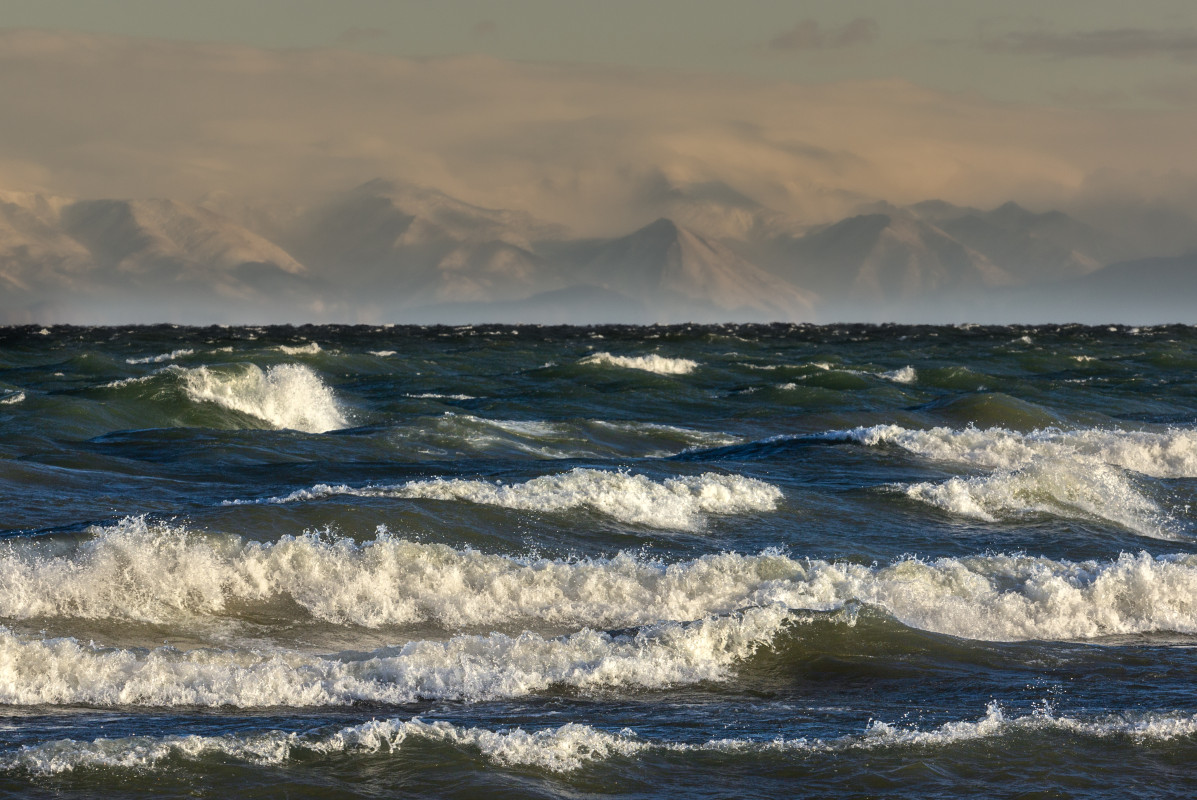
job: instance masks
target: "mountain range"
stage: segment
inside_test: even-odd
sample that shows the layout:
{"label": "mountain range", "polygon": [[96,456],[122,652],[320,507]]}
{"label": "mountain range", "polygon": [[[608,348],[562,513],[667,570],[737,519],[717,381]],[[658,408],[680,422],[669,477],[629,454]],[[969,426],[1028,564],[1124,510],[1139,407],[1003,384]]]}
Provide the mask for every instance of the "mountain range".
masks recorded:
{"label": "mountain range", "polygon": [[1011,202],[987,211],[934,200],[903,207],[880,202],[862,206],[859,214],[828,224],[807,226],[718,183],[654,186],[648,206],[665,215],[624,236],[585,238],[519,210],[481,208],[431,188],[379,178],[307,209],[278,214],[162,199],[76,199],[0,191],[0,322],[177,321],[181,322],[364,321],[654,322],[736,320],[926,319],[936,321],[1075,319],[1134,307],[1139,314],[1185,314],[1194,299],[1197,258],[1179,253],[1146,253],[1061,211],[1034,212]]}

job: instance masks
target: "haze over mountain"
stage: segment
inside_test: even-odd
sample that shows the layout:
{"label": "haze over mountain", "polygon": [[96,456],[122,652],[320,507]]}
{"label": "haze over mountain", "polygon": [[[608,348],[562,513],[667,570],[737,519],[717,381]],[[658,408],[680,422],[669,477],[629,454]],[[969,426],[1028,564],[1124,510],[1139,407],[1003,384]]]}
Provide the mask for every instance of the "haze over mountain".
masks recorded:
{"label": "haze over mountain", "polygon": [[0,322],[98,321],[105,313],[135,321],[363,321],[658,322],[729,320],[939,319],[943,320],[1076,318],[1113,319],[1120,309],[1105,300],[1116,296],[1139,317],[1181,312],[1197,291],[1183,278],[1193,261],[1163,252],[1143,260],[1133,245],[1059,211],[1035,212],[1010,202],[988,211],[929,200],[906,208],[874,203],[833,224],[805,225],[723,185],[658,187],[666,204],[689,224],[663,217],[621,237],[581,237],[521,210],[481,208],[429,187],[378,178],[305,209],[282,214],[240,209],[241,222],[210,209],[166,199],[81,201],[19,192],[0,193]]}

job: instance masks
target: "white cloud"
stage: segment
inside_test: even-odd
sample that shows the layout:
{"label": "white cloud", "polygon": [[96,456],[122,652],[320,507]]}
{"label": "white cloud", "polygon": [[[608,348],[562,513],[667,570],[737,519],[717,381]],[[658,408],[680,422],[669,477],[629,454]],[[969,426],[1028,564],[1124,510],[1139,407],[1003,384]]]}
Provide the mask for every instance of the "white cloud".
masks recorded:
{"label": "white cloud", "polygon": [[509,62],[480,56],[412,61],[339,49],[271,51],[244,47],[35,31],[4,31],[0,33],[0,99],[6,118],[0,137],[0,185],[78,196],[168,196],[190,201],[214,193],[299,202],[382,175],[427,184],[482,206],[522,208],[585,233],[624,231],[643,221],[642,190],[662,176],[677,182],[720,182],[782,211],[813,221],[835,218],[864,196],[904,203],[936,196],[964,204],[1067,199],[1100,167],[1140,176],[1147,186],[1155,175],[1179,171],[1192,180],[1191,142],[1197,139],[1197,112],[1184,108],[1148,113],[1004,105],[890,81],[814,85],[604,67]]}

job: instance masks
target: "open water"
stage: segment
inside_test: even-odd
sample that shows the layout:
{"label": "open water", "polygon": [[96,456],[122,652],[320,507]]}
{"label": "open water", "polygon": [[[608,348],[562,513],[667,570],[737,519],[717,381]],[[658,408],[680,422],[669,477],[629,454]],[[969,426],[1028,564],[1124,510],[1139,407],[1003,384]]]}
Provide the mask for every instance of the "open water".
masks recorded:
{"label": "open water", "polygon": [[162,328],[0,328],[0,793],[7,796],[392,797],[1188,797],[1197,784],[1197,328],[807,326]]}

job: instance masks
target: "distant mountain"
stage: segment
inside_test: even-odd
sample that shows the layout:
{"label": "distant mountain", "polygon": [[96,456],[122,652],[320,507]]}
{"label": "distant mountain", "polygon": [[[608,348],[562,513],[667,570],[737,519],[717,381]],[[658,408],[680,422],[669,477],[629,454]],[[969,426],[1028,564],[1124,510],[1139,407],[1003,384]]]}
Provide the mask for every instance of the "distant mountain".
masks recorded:
{"label": "distant mountain", "polygon": [[102,303],[164,314],[159,320],[189,306],[245,303],[253,314],[267,306],[299,305],[307,308],[317,289],[306,269],[279,246],[211,211],[169,200],[106,200],[74,201],[31,194],[0,193],[0,283],[13,291],[1,311],[6,317],[23,318],[22,308],[57,308],[61,313]]}
{"label": "distant mountain", "polygon": [[71,201],[29,193],[0,192],[0,286],[10,291],[23,292],[61,285],[69,276],[87,270],[93,262],[87,249],[61,230],[60,208]]}
{"label": "distant mountain", "polygon": [[956,240],[938,227],[908,214],[862,214],[822,228],[792,241],[783,251],[785,257],[773,266],[775,272],[828,298],[869,303],[899,303],[932,295],[1013,283],[1012,277],[984,255]]}
{"label": "distant mountain", "polygon": [[215,273],[228,272],[247,264],[269,265],[282,272],[300,276],[307,270],[276,244],[209,210],[168,200],[96,200],[77,202],[62,208],[62,230],[86,247],[98,269],[122,275],[139,275],[177,281],[191,276],[210,277]]}
{"label": "distant mountain", "polygon": [[307,213],[286,240],[289,249],[310,267],[374,292],[403,292],[411,303],[475,299],[491,291],[496,300],[526,295],[546,289],[549,276],[532,250],[538,240],[564,238],[565,228],[539,221],[524,212],[477,207],[435,190],[386,180],[373,180]]}
{"label": "distant mountain", "polygon": [[421,307],[409,310],[403,314],[404,322],[454,324],[487,322],[557,324],[640,323],[654,319],[652,310],[636,299],[615,291],[585,284],[579,284],[560,289],[540,293],[521,300],[493,302],[449,303]]}
{"label": "distant mountain", "polygon": [[644,206],[657,216],[667,218],[709,239],[717,240],[733,249],[752,250],[777,237],[798,235],[809,226],[805,223],[782,214],[745,195],[727,184],[719,181],[681,183],[659,176],[645,187]]}
{"label": "distant mountain", "polygon": [[945,214],[942,208],[934,209],[935,224],[958,241],[980,253],[1021,282],[1051,280],[1084,275],[1097,269],[1109,260],[1115,251],[1114,243],[1100,232],[1060,211],[1036,213],[1010,202],[988,212],[961,209],[962,213],[955,215]]}
{"label": "distant mountain", "polygon": [[580,282],[591,283],[641,300],[649,307],[673,318],[704,316],[715,318],[744,317],[785,320],[812,318],[818,297],[751,264],[721,244],[663,218],[627,236],[593,243],[574,255],[577,262],[575,274]]}

